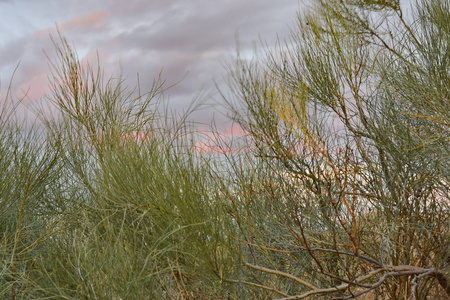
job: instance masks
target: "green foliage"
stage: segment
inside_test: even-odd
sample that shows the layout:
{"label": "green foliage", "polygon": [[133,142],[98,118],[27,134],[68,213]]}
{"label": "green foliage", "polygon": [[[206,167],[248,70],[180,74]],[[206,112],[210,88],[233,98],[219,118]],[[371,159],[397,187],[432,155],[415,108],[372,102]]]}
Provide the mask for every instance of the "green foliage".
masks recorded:
{"label": "green foliage", "polygon": [[0,299],[274,299],[350,299],[358,296],[377,299],[439,299],[450,293],[449,264],[449,156],[450,50],[449,4],[448,0],[417,2],[409,23],[398,1],[317,1],[314,10],[300,17],[288,45],[249,62],[239,57],[230,74],[235,99],[225,99],[247,135],[231,142],[215,134],[217,153],[200,153],[194,144],[199,135],[185,119],[169,119],[167,110],[161,113],[165,82],[157,77],[145,93],[140,86],[128,91],[122,78],[105,77],[100,65],[81,64],[74,50],[62,36],[55,42],[56,59],[49,58],[51,69],[49,99],[59,112],[50,119],[44,115],[33,125],[18,123],[17,110],[21,103],[11,98],[9,89],[0,110]]}
{"label": "green foliage", "polygon": [[[266,58],[247,62],[238,59],[232,70],[232,85],[240,108],[233,105],[236,121],[247,131],[257,159],[250,160],[256,169],[262,165],[265,171],[245,178],[250,184],[240,184],[245,199],[235,196],[250,213],[236,209],[236,214],[247,218],[243,225],[251,238],[243,241],[251,247],[250,256],[242,258],[250,271],[261,271],[247,285],[258,284],[261,289],[287,295],[282,299],[298,299],[312,297],[348,299],[361,295],[381,295],[390,299],[423,299],[449,293],[449,216],[448,176],[449,162],[449,76],[448,1],[426,1],[416,4],[412,22],[406,21],[399,1],[319,1],[315,11],[300,18],[288,47],[264,54]],[[258,224],[271,225],[259,228]]]}
{"label": "green foliage", "polygon": [[187,124],[160,118],[158,114],[158,102],[164,90],[162,80],[156,79],[149,93],[141,94],[140,87],[129,93],[123,86],[124,82],[121,78],[104,80],[102,71],[80,63],[75,53],[64,38],[60,36],[60,42],[55,42],[57,61],[52,64],[52,94],[48,97],[59,110],[59,115],[51,119],[42,116],[40,127],[19,127],[13,120],[15,107],[7,107],[12,100],[6,99],[2,117],[0,174],[2,181],[0,192],[1,266],[0,289],[2,298],[107,299],[182,299],[220,298],[231,291],[221,280],[230,273],[236,257],[235,241],[230,237],[233,227],[224,211],[226,203],[215,189],[206,158],[192,150],[188,141],[190,130]]}

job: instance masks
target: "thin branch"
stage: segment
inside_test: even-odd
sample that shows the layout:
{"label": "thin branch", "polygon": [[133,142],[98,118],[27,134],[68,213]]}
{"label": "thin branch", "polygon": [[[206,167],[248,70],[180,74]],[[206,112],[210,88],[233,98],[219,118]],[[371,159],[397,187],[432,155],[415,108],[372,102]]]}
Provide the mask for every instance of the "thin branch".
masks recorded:
{"label": "thin branch", "polygon": [[244,262],[244,265],[253,269],[268,273],[277,275],[285,277],[293,280],[313,290],[318,290],[318,288],[311,284],[297,277],[287,273],[275,270],[270,269],[260,266],[253,265],[248,263]]}
{"label": "thin branch", "polygon": [[285,297],[288,297],[288,295],[284,293],[273,288],[267,286],[254,283],[245,281],[234,280],[230,279],[225,279],[224,281],[232,283],[239,283],[260,288],[271,291],[275,293],[279,294]]}
{"label": "thin branch", "polygon": [[417,275],[411,282],[413,286],[412,292],[414,292],[417,279],[427,276],[432,276],[438,279],[439,282],[449,296],[450,294],[450,287],[448,279],[442,271],[437,269],[425,269],[413,266],[405,265],[394,266],[388,265],[384,267],[386,268],[374,270],[365,275],[359,277],[350,283],[342,284],[336,287],[314,290],[302,294],[278,299],[279,300],[284,300],[303,299],[309,296],[314,295],[336,293],[334,292],[342,291],[355,284],[371,278],[382,271],[390,271],[382,276],[378,281],[372,284],[367,288],[360,291],[344,297],[336,298],[337,299],[352,299],[367,293],[372,290],[377,288],[383,284],[388,278],[393,277]]}
{"label": "thin branch", "polygon": [[381,269],[378,269],[372,271],[365,275],[361,276],[357,278],[351,283],[342,284],[338,286],[330,288],[314,290],[313,291],[309,291],[300,295],[298,295],[277,299],[280,300],[285,300],[302,299],[312,295],[333,293],[344,290],[348,288],[351,285],[357,282],[360,282],[371,278],[377,274],[385,270]]}
{"label": "thin branch", "polygon": [[[376,260],[372,258],[362,255],[349,252],[342,251],[333,249],[321,248],[309,248],[310,251],[319,251],[333,253],[341,254],[345,255],[352,256],[365,260],[372,263],[377,266],[382,267],[382,264]],[[309,250],[304,247],[295,246],[298,248],[301,248],[302,250],[306,251]],[[295,252],[301,252],[299,251],[290,251],[290,253]],[[261,246],[257,245],[259,246],[257,247],[263,247]]]}

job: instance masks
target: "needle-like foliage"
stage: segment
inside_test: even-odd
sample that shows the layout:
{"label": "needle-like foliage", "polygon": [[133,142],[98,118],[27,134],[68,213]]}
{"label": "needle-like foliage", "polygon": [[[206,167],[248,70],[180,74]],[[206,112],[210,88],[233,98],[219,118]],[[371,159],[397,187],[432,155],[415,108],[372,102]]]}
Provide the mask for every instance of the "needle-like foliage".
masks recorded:
{"label": "needle-like foliage", "polygon": [[49,100],[58,112],[50,118],[44,114],[35,127],[20,126],[13,122],[15,114],[12,99],[6,99],[1,113],[0,140],[0,242],[0,299],[207,299],[224,297],[231,292],[222,279],[229,276],[236,256],[235,241],[230,237],[233,227],[224,213],[226,202],[214,187],[215,183],[205,158],[190,146],[191,128],[182,120],[172,120],[163,116],[159,108],[165,83],[158,78],[152,84],[149,92],[141,93],[140,86],[131,91],[127,90],[122,78],[105,78],[98,60],[96,68],[80,62],[75,51],[61,35],[59,40],[55,41],[56,59],[49,58],[51,70]]}
{"label": "needle-like foliage", "polygon": [[254,171],[248,173],[236,187],[240,192],[230,196],[230,201],[241,204],[235,208],[243,234],[242,242],[248,245],[248,255],[243,257],[243,263],[248,270],[247,277],[234,281],[281,299],[325,298],[344,299],[381,296],[385,299],[443,299],[450,294],[449,259],[449,180],[450,42],[449,1],[417,1],[408,17],[399,1],[339,1],[316,1],[313,10],[299,16],[297,27],[287,45],[274,52],[270,51],[251,61],[239,59],[233,68],[231,85],[236,95],[229,102],[235,113],[235,120],[248,132],[254,156],[248,160]]}

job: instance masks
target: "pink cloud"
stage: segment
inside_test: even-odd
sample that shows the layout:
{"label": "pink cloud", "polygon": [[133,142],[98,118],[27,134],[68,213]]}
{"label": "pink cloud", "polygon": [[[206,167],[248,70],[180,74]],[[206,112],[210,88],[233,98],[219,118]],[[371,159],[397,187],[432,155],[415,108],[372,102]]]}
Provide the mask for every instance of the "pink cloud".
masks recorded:
{"label": "pink cloud", "polygon": [[[111,14],[105,10],[101,10],[92,13],[88,13],[78,18],[74,18],[58,25],[59,30],[64,31],[72,29],[80,29],[78,28],[93,30],[91,29],[95,29],[102,28],[101,23]],[[43,37],[47,36],[56,32],[56,28],[47,28],[34,32],[39,37]]]}
{"label": "pink cloud", "polygon": [[241,143],[240,138],[244,137],[247,133],[238,125],[233,123],[233,125],[222,128],[217,131],[208,131],[205,127],[199,126],[197,129],[197,134],[199,134],[199,140],[194,143],[193,147],[195,152],[202,153],[229,154],[236,153],[244,150],[247,151],[251,149],[249,147]]}
{"label": "pink cloud", "polygon": [[221,130],[221,134],[225,136],[242,136],[246,135],[246,133],[244,129],[240,126],[236,124],[232,124],[234,125],[228,126],[226,127]]}
{"label": "pink cloud", "polygon": [[29,80],[23,83],[18,87],[17,92],[17,96],[20,97],[26,93],[26,99],[30,99],[32,100],[41,98],[45,94],[49,91],[47,74],[43,72],[39,73],[33,75]]}
{"label": "pink cloud", "polygon": [[101,10],[96,12],[86,14],[79,18],[76,18],[63,23],[63,24],[60,26],[69,28],[70,27],[88,27],[90,28],[94,26],[98,23],[105,19],[109,16],[109,12],[105,10]]}
{"label": "pink cloud", "polygon": [[194,143],[194,151],[198,152],[199,153],[206,153],[225,154],[230,154],[237,151],[236,150],[230,147],[225,147],[212,144],[214,143],[200,142],[201,141]]}

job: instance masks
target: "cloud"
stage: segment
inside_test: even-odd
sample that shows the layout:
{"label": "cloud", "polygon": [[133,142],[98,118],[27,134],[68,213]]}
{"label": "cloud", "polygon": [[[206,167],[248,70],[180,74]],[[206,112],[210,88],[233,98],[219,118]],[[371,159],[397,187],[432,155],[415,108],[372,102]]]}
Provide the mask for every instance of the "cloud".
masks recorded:
{"label": "cloud", "polygon": [[[221,79],[225,72],[222,61],[232,57],[236,47],[236,36],[238,36],[243,52],[251,53],[254,41],[258,46],[260,37],[272,46],[279,34],[280,39],[289,35],[288,25],[293,23],[298,7],[298,0],[254,0],[244,1],[236,0],[214,1],[207,0],[187,1],[146,0],[88,1],[65,2],[50,0],[44,0],[38,5],[31,4],[23,13],[23,18],[28,20],[35,28],[29,33],[24,32],[22,37],[10,37],[7,44],[0,46],[0,68],[2,77],[7,76],[21,59],[21,65],[16,75],[17,87],[23,88],[30,83],[30,95],[36,97],[45,92],[42,74],[48,74],[46,58],[41,49],[45,50],[50,59],[54,59],[53,47],[48,35],[56,36],[56,28],[50,26],[57,21],[62,34],[75,44],[81,59],[95,64],[97,49],[106,75],[121,73],[128,78],[128,86],[133,87],[139,72],[141,85],[150,87],[154,78],[163,70],[162,75],[169,85],[179,82],[167,94],[171,107],[178,110],[185,110],[202,89],[204,95],[215,94],[214,79],[225,89]],[[224,109],[219,106],[210,105],[202,111],[192,115],[195,120],[208,123],[213,115],[218,116],[222,114]]]}
{"label": "cloud", "polygon": [[[91,31],[102,31],[107,18],[109,16],[109,12],[105,10],[102,10],[86,14],[79,17],[74,18],[57,25],[58,29],[62,32],[67,31],[73,31],[77,30],[82,32],[84,34],[88,34],[93,32]],[[38,37],[47,37],[51,34],[56,34],[57,30],[55,25],[55,27],[46,28],[35,32]]]}

